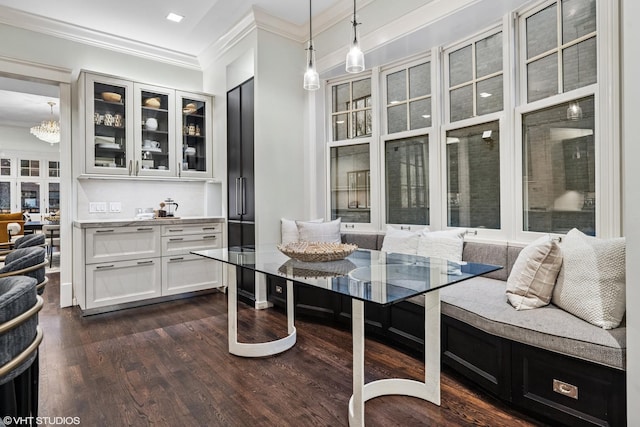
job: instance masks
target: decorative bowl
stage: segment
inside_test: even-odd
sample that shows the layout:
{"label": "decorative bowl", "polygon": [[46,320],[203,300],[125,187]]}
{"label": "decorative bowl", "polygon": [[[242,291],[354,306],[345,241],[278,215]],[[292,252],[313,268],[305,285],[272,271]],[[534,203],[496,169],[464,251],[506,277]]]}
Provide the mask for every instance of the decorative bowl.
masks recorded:
{"label": "decorative bowl", "polygon": [[104,92],[100,94],[102,95],[101,96],[104,101],[113,102],[121,102],[122,97],[120,94],[112,92]]}
{"label": "decorative bowl", "polygon": [[144,106],[151,108],[158,108],[161,106],[160,99],[161,98],[154,97],[152,98],[147,98],[144,102]]}
{"label": "decorative bowl", "polygon": [[300,261],[309,262],[323,262],[341,260],[345,258],[359,248],[357,245],[351,244],[320,242],[295,242],[277,246],[278,250],[289,257]]}
{"label": "decorative bowl", "polygon": [[195,104],[193,103],[188,103],[183,109],[183,113],[186,114],[191,114],[197,111],[197,108]]}

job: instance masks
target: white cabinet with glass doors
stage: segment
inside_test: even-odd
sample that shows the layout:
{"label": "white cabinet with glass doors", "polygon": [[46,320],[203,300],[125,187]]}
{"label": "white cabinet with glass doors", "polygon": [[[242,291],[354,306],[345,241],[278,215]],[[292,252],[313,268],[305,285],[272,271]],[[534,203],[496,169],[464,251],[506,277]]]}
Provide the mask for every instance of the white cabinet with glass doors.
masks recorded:
{"label": "white cabinet with glass doors", "polygon": [[85,170],[86,174],[168,177],[191,177],[212,178],[212,148],[211,115],[212,97],[100,75],[85,72],[81,74],[85,93],[86,137]]}

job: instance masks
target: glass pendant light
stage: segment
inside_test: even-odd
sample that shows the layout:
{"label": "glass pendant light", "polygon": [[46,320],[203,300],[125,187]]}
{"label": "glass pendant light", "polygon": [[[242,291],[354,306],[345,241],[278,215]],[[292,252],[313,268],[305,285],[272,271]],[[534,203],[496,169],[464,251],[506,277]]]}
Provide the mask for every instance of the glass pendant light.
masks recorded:
{"label": "glass pendant light", "polygon": [[361,24],[357,22],[356,17],[356,0],[353,1],[354,9],[352,25],[353,25],[353,40],[349,51],[346,57],[346,71],[349,73],[359,73],[364,71],[365,66],[364,59],[364,55],[361,49],[359,44],[357,30],[357,26]]}
{"label": "glass pendant light", "polygon": [[310,37],[308,46],[307,51],[307,69],[304,75],[304,79],[303,88],[310,91],[319,89],[320,85],[319,76],[315,64],[315,49],[313,48],[312,33],[312,21],[311,4],[311,0],[309,0],[309,31]]}

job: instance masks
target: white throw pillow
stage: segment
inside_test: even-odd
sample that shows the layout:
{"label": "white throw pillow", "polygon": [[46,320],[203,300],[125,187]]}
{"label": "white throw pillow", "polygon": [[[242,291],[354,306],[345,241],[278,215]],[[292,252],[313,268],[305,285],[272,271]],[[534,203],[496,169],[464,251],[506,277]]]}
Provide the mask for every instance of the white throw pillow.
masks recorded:
{"label": "white throw pillow", "polygon": [[430,232],[426,231],[421,234],[418,242],[417,255],[425,257],[432,257],[445,259],[458,262],[462,261],[462,255],[464,240],[466,229],[455,229],[453,230],[447,230]]}
{"label": "white throw pillow", "polygon": [[562,265],[562,254],[560,246],[548,235],[541,237],[522,249],[515,262],[508,278],[506,291],[509,303],[517,310],[531,309],[548,305],[551,299],[556,280]]}
{"label": "white throw pillow", "polygon": [[[294,243],[299,241],[299,235],[296,220],[281,218],[281,243],[283,244]],[[318,219],[314,219],[307,221],[310,222],[319,223],[324,222],[322,218]]]}
{"label": "white throw pillow", "polygon": [[416,255],[420,232],[413,232],[409,230],[401,230],[388,225],[384,238],[381,250],[384,252],[395,253],[399,253],[412,255]]}
{"label": "white throw pillow", "polygon": [[332,221],[319,223],[307,221],[296,221],[299,237],[299,241],[304,242],[318,242],[341,243],[341,235],[340,231],[341,223],[341,219],[339,218]]}
{"label": "white throw pillow", "polygon": [[588,236],[576,229],[572,229],[562,241],[561,246],[563,257],[563,262],[553,294],[552,301],[555,305],[580,318],[604,329],[612,329],[618,327],[625,313],[625,284],[626,280],[625,261],[625,238],[601,239]]}

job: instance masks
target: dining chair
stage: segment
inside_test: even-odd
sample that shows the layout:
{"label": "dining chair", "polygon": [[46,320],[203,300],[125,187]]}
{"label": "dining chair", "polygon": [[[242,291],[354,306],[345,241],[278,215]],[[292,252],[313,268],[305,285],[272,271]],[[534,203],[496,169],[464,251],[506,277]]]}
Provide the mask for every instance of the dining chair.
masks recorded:
{"label": "dining chair", "polygon": [[47,262],[46,255],[46,251],[44,247],[35,246],[16,249],[12,251],[5,258],[5,263],[0,269],[0,278],[23,275],[35,278],[38,281],[36,287],[39,295],[43,293],[48,279],[45,272]]}
{"label": "dining chair", "polygon": [[60,225],[46,224],[42,228],[42,232],[45,236],[47,248],[47,256],[49,260],[49,267],[52,267],[53,261],[53,248],[56,247],[60,248]]}
{"label": "dining chair", "polygon": [[39,366],[38,349],[43,337],[43,332],[38,323],[38,312],[43,308],[43,298],[36,293],[37,280],[31,277],[24,276],[0,277],[0,405],[3,417],[36,417],[38,410],[38,396]]}

